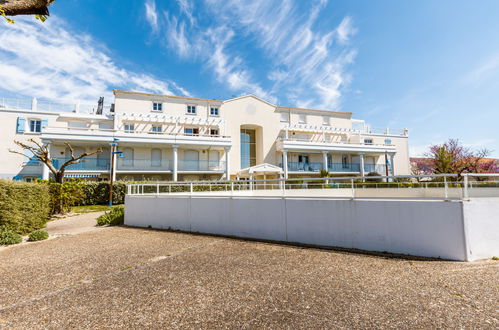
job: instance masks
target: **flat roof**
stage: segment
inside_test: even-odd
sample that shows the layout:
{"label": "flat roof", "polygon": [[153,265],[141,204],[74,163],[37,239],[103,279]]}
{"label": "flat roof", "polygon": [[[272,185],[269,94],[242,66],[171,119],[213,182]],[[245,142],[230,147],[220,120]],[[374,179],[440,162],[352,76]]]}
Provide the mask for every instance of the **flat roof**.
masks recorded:
{"label": "flat roof", "polygon": [[114,89],[116,90],[113,90],[114,95],[119,94],[141,95],[147,96],[158,97],[164,97],[178,99],[196,100],[201,101],[208,101],[223,102],[222,100],[212,99],[197,98],[184,96],[178,96],[163,94],[157,94],[141,92],[130,91],[118,90]]}

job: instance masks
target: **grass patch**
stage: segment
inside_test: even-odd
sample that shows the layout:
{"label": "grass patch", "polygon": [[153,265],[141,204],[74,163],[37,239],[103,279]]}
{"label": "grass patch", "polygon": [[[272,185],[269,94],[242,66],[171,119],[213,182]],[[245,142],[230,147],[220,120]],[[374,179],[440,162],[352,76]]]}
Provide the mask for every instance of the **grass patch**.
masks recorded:
{"label": "grass patch", "polygon": [[119,205],[115,205],[111,206],[105,205],[86,205],[84,206],[75,206],[71,207],[71,212],[78,213],[86,213],[95,212],[106,211],[110,211],[115,208],[121,206]]}

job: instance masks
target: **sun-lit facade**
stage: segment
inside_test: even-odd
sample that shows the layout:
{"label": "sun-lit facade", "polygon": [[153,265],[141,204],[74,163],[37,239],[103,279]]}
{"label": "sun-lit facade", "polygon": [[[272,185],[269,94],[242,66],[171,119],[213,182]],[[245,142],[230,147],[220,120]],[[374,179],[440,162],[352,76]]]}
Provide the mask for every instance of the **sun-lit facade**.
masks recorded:
{"label": "sun-lit facade", "polygon": [[[100,109],[81,105],[45,105],[35,100],[26,102],[0,100],[0,116],[2,120],[0,178],[29,180],[36,177],[49,178],[48,167],[35,161],[28,162],[20,155],[9,153],[8,148],[14,149],[13,140],[27,141],[31,137],[49,145],[55,167],[61,165],[71,154],[65,142],[73,146],[75,154],[103,149],[103,151],[67,168],[65,177],[81,177],[96,180],[113,178],[127,180],[152,180],[171,181],[235,179],[253,177],[315,177],[326,171],[331,175],[365,175],[372,172],[383,174],[409,174],[408,130],[373,129],[363,121],[351,118],[353,113],[277,106],[252,95],[247,95],[227,100],[204,99],[123,91],[116,90],[113,107]],[[116,144],[118,153],[111,155],[111,144]],[[115,167],[111,166],[113,156]],[[266,171],[258,172],[263,167]]]}

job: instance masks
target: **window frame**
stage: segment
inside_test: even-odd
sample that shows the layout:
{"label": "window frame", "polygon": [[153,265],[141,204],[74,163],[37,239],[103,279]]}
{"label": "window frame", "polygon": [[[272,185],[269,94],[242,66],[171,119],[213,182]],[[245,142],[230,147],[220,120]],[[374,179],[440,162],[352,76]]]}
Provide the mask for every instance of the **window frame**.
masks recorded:
{"label": "window frame", "polygon": [[365,139],[364,137],[364,141],[363,139],[365,145],[372,145],[374,144],[374,140],[371,138]]}
{"label": "window frame", "polygon": [[[151,128],[150,133],[153,134],[162,134],[163,131],[161,130],[163,129],[162,125],[151,125]],[[159,131],[154,130],[157,128],[159,128]]]}
{"label": "window frame", "polygon": [[[187,136],[199,136],[199,128],[197,127],[184,127],[184,135]],[[192,130],[192,133],[188,133],[187,130]]]}
{"label": "window frame", "polygon": [[305,114],[298,114],[298,123],[301,124],[306,124],[307,122],[307,115]]}
{"label": "window frame", "polygon": [[150,111],[158,112],[162,112],[163,110],[163,103],[161,102],[157,102],[153,101],[152,104],[152,110]]}
{"label": "window frame", "polygon": [[[195,105],[187,105],[186,110],[186,114],[191,115],[197,115],[197,106]],[[193,108],[193,113],[192,111]]]}
{"label": "window frame", "polygon": [[[210,128],[209,131],[209,135],[212,136],[219,136],[220,134],[220,132],[218,128]],[[216,134],[212,134],[215,132],[216,132]]]}
{"label": "window frame", "polygon": [[329,116],[324,115],[323,117],[322,124],[322,125],[326,126],[330,126],[331,124],[331,117]]}
{"label": "window frame", "polygon": [[[210,106],[210,116],[217,117],[221,116],[220,115],[220,109],[217,105],[217,107],[213,106]],[[213,113],[213,110],[216,110],[216,114]]]}
{"label": "window frame", "polygon": [[[135,124],[133,123],[129,124],[124,124],[124,132],[127,133],[135,133]],[[127,127],[128,125],[128,129]],[[131,130],[130,128],[131,126]]]}
{"label": "window frame", "polygon": [[[32,133],[41,133],[42,129],[42,120],[40,119],[28,119],[28,124],[29,132]],[[39,129],[37,130],[33,130],[32,125],[32,123],[37,123],[39,124],[35,124],[35,129]]]}

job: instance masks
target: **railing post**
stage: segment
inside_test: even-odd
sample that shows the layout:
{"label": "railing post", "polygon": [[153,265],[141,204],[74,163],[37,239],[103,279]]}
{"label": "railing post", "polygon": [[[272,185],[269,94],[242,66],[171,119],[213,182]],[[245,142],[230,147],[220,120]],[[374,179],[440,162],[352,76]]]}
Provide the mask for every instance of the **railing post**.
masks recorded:
{"label": "railing post", "polygon": [[157,183],[156,186],[156,194],[159,195],[159,183]]}
{"label": "railing post", "polygon": [[192,195],[193,191],[193,184],[191,181],[190,186],[190,192]]}
{"label": "railing post", "polygon": [[234,182],[231,181],[230,184],[231,190],[231,194],[233,194],[234,190]]}
{"label": "railing post", "polygon": [[463,196],[464,194],[463,198],[466,199],[470,198],[469,197],[468,184],[469,179],[468,181],[468,175],[466,174],[464,174],[464,187]]}
{"label": "railing post", "polygon": [[448,197],[448,188],[447,177],[444,177],[444,196],[446,200]]}
{"label": "railing post", "polygon": [[170,194],[171,192],[171,184],[168,185],[169,191]]}

